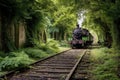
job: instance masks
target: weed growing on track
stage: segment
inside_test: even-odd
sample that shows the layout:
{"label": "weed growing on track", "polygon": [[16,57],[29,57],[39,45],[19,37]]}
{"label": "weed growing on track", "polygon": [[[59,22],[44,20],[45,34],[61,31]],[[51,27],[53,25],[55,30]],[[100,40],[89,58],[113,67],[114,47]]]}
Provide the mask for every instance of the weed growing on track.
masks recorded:
{"label": "weed growing on track", "polygon": [[117,75],[117,69],[118,63],[117,58],[118,54],[113,52],[113,50],[111,49],[105,48],[102,48],[98,49],[93,49],[91,52],[91,59],[90,57],[92,64],[91,62],[92,66],[92,69],[91,74],[92,72],[93,76],[91,80],[119,80],[118,76]]}

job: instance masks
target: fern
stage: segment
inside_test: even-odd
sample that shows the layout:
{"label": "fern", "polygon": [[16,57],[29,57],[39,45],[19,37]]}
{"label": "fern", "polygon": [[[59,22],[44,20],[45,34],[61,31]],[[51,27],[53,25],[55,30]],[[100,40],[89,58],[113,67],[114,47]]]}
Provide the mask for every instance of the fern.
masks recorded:
{"label": "fern", "polygon": [[1,58],[0,56],[0,63],[3,59],[2,56]]}
{"label": "fern", "polygon": [[0,57],[4,57],[8,55],[4,53],[5,52],[0,51]]}
{"label": "fern", "polygon": [[43,58],[47,56],[49,55],[47,54],[45,54],[47,53],[42,50],[33,48],[27,48],[26,50],[25,48],[25,52],[29,55],[29,57],[37,59]]}
{"label": "fern", "polygon": [[0,63],[0,71],[3,70],[12,70],[13,69],[27,67],[31,62],[32,64],[33,60],[29,58],[29,56],[23,52],[19,52],[19,54],[20,55],[15,55],[18,54],[18,53],[14,53],[15,56],[13,57],[9,56],[11,57],[8,56],[3,59]]}
{"label": "fern", "polygon": [[48,53],[55,53],[59,51],[59,42],[56,41],[52,39],[48,39],[47,43],[42,43],[36,40],[37,41],[34,41],[35,46],[36,44],[36,48],[40,48],[39,49],[44,51]]}

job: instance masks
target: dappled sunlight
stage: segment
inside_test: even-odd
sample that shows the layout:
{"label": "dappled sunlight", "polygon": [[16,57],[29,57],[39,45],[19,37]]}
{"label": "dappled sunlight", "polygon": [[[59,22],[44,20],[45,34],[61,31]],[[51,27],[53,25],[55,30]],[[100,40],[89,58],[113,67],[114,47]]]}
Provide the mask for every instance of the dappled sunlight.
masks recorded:
{"label": "dappled sunlight", "polygon": [[90,31],[91,35],[92,33],[93,39],[93,44],[97,44],[98,40],[98,36],[95,31],[91,30]]}

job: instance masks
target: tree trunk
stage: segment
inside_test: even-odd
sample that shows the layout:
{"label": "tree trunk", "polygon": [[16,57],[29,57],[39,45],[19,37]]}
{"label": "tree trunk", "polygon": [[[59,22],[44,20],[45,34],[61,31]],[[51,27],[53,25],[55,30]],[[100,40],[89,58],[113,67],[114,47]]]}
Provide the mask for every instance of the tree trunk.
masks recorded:
{"label": "tree trunk", "polygon": [[7,43],[7,30],[6,32],[8,22],[7,17],[5,15],[1,14],[2,19],[1,23],[2,21],[1,26],[1,41],[2,47],[2,51],[9,51]]}
{"label": "tree trunk", "polygon": [[19,38],[18,41],[19,39],[18,43],[19,41],[18,45],[20,45],[18,47],[20,48],[24,46],[26,40],[25,27],[25,23],[22,21],[20,21],[19,24],[19,31],[18,32],[19,36],[18,34]]}
{"label": "tree trunk", "polygon": [[60,33],[56,32],[56,40],[59,40],[59,34]]}
{"label": "tree trunk", "polygon": [[119,51],[120,47],[120,22],[119,24],[120,20],[120,19],[118,19],[114,21],[114,25],[115,24],[112,28],[112,32],[113,42],[113,48],[118,49]]}
{"label": "tree trunk", "polygon": [[16,48],[19,48],[19,26],[18,25],[20,24],[15,24],[15,42]]}
{"label": "tree trunk", "polygon": [[68,34],[64,33],[64,40],[67,41],[66,35]]}
{"label": "tree trunk", "polygon": [[44,36],[43,36],[45,44],[47,41],[47,34],[45,29],[44,31]]}
{"label": "tree trunk", "polygon": [[0,13],[0,51],[2,47],[1,38],[1,20],[2,22],[1,15],[1,10]]}
{"label": "tree trunk", "polygon": [[44,42],[44,31],[42,29],[41,34],[41,41]]}

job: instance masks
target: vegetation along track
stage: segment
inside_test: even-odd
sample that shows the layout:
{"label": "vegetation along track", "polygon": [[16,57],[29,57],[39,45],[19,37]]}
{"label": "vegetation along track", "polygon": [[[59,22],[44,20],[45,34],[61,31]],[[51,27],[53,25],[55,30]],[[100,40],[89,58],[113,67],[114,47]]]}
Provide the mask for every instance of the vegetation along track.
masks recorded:
{"label": "vegetation along track", "polygon": [[74,49],[67,51],[55,56],[49,58],[45,60],[40,61],[32,65],[32,66],[29,70],[25,70],[24,72],[17,73],[9,77],[6,77],[7,80],[70,80],[71,77],[80,61],[81,61],[83,57],[86,52],[86,49]]}

